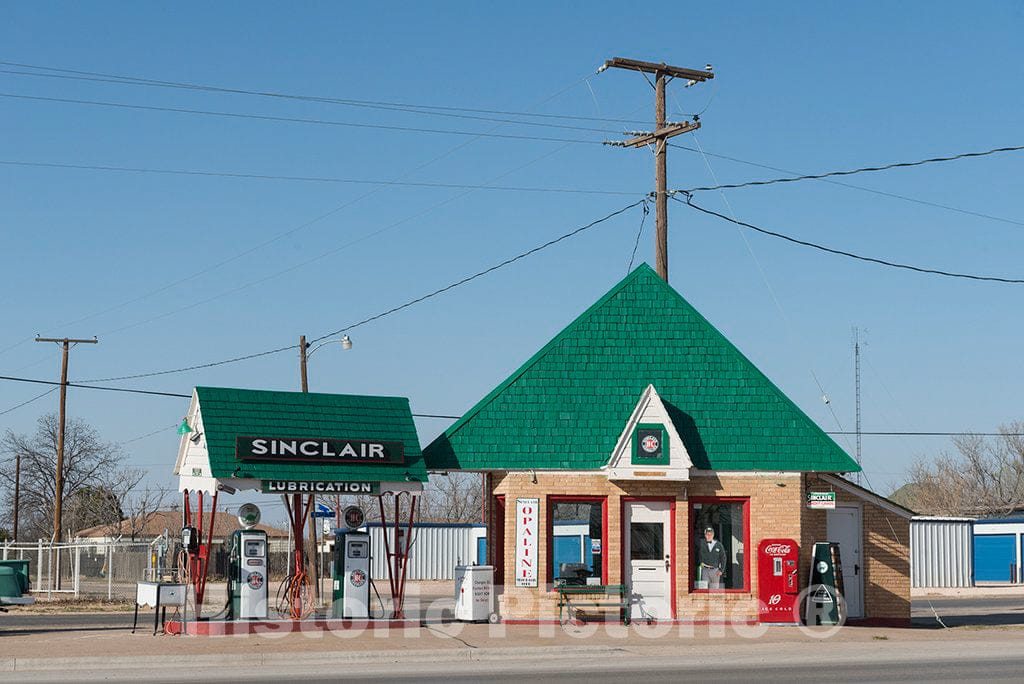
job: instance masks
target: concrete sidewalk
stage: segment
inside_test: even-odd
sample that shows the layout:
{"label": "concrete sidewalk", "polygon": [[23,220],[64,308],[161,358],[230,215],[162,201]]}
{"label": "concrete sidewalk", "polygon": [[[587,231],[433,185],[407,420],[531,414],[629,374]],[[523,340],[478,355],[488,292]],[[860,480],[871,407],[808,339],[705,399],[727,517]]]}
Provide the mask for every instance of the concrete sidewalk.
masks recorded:
{"label": "concrete sidewalk", "polygon": [[843,629],[828,639],[793,628],[768,628],[757,630],[762,636],[752,639],[731,629],[689,629],[681,636],[678,627],[634,626],[614,634],[604,630],[558,630],[552,634],[535,627],[507,628],[502,636],[490,625],[461,625],[457,635],[433,628],[420,635],[392,634],[385,638],[375,637],[291,635],[283,639],[159,637],[87,632],[46,640],[8,634],[0,638],[0,672],[14,673],[150,671],[155,673],[172,671],[186,661],[192,673],[234,667],[263,667],[394,664],[405,667],[419,663],[447,663],[533,661],[570,658],[591,660],[673,655],[711,662],[761,662],[801,658],[828,659],[829,663],[896,660],[910,653],[930,653],[930,659],[959,658],[964,652],[1002,654],[1019,651],[1024,629],[965,630]]}
{"label": "concrete sidewalk", "polygon": [[576,627],[553,625],[520,626],[452,623],[427,627],[390,630],[305,631],[283,635],[264,634],[221,637],[153,636],[142,631],[133,635],[123,626],[79,624],[62,629],[4,626],[0,618],[0,671],[87,670],[151,667],[179,667],[184,660],[191,667],[210,667],[240,663],[282,663],[289,660],[337,662],[462,662],[475,659],[556,656],[570,654],[589,656],[613,656],[622,650],[691,653],[713,650],[731,653],[771,652],[779,648],[809,649],[822,655],[838,644],[856,644],[873,650],[882,645],[906,650],[937,643],[961,652],[964,642],[980,645],[1006,641],[1005,648],[1018,649],[1024,638],[1024,628],[1008,627],[980,629],[911,629],[846,627],[841,629],[751,626],[635,625],[625,627],[616,623],[595,623]]}

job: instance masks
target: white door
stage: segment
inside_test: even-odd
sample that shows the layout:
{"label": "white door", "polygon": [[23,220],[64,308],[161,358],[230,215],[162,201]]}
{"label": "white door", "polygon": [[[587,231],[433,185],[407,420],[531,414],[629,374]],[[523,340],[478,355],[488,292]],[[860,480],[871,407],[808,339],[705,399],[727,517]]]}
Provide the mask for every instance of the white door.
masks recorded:
{"label": "white door", "polygon": [[624,550],[626,557],[626,583],[634,597],[631,616],[635,620],[672,618],[671,593],[672,560],[671,539],[671,510],[669,502],[627,502],[626,507]]}
{"label": "white door", "polygon": [[863,576],[861,511],[859,507],[839,507],[827,512],[827,540],[839,543],[845,597],[847,608],[847,618],[863,618]]}

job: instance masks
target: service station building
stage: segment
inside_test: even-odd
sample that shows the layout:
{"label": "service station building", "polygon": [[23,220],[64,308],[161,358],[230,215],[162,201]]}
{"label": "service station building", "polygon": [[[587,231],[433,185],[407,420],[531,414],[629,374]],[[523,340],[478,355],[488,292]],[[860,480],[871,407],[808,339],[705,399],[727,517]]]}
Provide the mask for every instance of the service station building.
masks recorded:
{"label": "service station building", "polygon": [[644,264],[608,292],[423,450],[429,471],[474,471],[484,473],[489,563],[494,564],[502,620],[543,621],[559,618],[559,586],[624,586],[633,598],[633,619],[694,621],[789,622],[809,579],[814,542],[839,542],[847,617],[879,623],[910,624],[909,531],[911,512],[843,478],[860,467],[694,308]]}

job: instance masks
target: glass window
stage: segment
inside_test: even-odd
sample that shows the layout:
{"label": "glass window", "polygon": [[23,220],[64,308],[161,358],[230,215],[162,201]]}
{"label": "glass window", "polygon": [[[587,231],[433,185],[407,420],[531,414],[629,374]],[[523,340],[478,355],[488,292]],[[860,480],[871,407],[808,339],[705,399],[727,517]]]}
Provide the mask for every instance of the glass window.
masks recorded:
{"label": "glass window", "polygon": [[748,533],[745,523],[745,508],[748,501],[711,501],[696,501],[691,503],[692,537],[694,544],[691,570],[694,590],[743,590],[746,584]]}
{"label": "glass window", "polygon": [[574,585],[603,584],[603,552],[604,506],[602,500],[587,501],[552,501],[550,509],[551,513],[548,528],[551,542],[549,568],[554,583]]}
{"label": "glass window", "polygon": [[661,560],[666,555],[664,551],[664,524],[658,523],[632,522],[630,526],[630,560]]}

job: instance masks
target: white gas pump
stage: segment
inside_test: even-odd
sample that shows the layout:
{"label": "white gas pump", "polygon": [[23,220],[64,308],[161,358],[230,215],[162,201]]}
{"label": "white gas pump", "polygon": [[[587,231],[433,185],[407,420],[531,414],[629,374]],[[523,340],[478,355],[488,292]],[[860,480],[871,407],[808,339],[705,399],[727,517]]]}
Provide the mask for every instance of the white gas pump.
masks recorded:
{"label": "white gas pump", "polygon": [[[229,585],[231,604],[231,615],[233,619],[266,619],[268,612],[268,548],[266,531],[252,529],[244,529],[234,531],[232,540]],[[254,516],[248,509],[245,517],[240,509],[239,521],[251,528],[259,519],[258,511]],[[249,506],[256,507],[251,504],[245,504],[242,508]]]}
{"label": "white gas pump", "polygon": [[332,613],[334,617],[348,619],[368,619],[370,615],[371,556],[369,532],[350,531],[338,532],[336,539],[334,571],[334,599]]}

